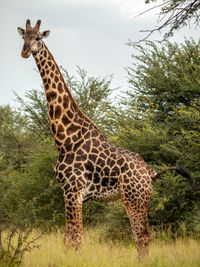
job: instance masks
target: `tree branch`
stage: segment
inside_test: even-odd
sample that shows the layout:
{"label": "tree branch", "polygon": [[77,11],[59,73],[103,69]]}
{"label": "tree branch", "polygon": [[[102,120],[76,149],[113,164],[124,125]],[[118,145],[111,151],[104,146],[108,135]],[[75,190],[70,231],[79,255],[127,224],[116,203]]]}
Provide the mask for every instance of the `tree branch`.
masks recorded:
{"label": "tree branch", "polygon": [[188,0],[177,0],[179,1],[171,0],[167,0],[169,1],[164,1],[164,3],[157,5],[139,14],[138,16],[142,15],[154,9],[159,8],[160,8],[160,11],[158,15],[157,24],[162,24],[159,26],[157,26],[152,29],[148,30],[142,30],[139,32],[144,32],[148,33],[145,37],[137,42],[138,43],[142,42],[146,40],[155,32],[159,32],[162,30],[167,29],[165,28],[170,27],[168,31],[165,33],[163,39],[160,41],[163,41],[167,39],[171,36],[173,35],[174,31],[175,31],[187,25],[188,23],[189,25],[192,19],[195,26],[196,24],[195,29],[199,26],[199,20],[200,16],[199,12],[200,8],[200,2],[199,0],[195,0],[188,2]]}

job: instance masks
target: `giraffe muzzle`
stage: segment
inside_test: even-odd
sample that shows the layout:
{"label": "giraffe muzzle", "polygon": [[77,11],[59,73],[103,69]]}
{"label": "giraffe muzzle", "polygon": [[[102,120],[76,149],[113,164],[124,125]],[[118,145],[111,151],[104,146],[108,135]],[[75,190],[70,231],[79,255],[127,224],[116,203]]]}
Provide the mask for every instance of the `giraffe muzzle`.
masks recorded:
{"label": "giraffe muzzle", "polygon": [[24,45],[21,55],[23,58],[28,58],[30,55],[31,54],[31,50],[30,46]]}

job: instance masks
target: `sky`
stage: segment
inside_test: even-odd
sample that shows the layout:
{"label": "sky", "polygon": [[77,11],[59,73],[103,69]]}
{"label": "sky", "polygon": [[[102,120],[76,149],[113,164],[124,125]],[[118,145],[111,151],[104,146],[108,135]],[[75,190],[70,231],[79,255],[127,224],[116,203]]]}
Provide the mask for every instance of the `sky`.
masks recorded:
{"label": "sky", "polygon": [[[129,39],[133,41],[140,41],[145,35],[139,31],[153,28],[156,24],[158,10],[153,10],[140,16],[136,16],[153,5],[146,5],[144,0],[30,0],[0,0],[0,31],[1,35],[0,42],[0,90],[1,94],[0,101],[0,105],[9,104],[14,107],[16,103],[13,89],[19,96],[24,97],[25,91],[42,87],[42,81],[39,74],[36,70],[36,64],[32,57],[25,59],[21,57],[21,53],[23,42],[17,31],[18,26],[25,28],[26,19],[30,19],[33,26],[39,18],[42,21],[40,30],[50,30],[50,36],[44,40],[49,49],[53,55],[58,65],[63,67],[68,70],[70,75],[76,75],[77,66],[79,66],[87,71],[89,76],[100,76],[113,75],[112,88],[119,88],[117,93],[128,89],[127,74],[124,68],[131,65],[132,60],[130,55],[136,52],[126,44]],[[174,34],[173,41],[181,42],[186,38],[192,37],[198,41],[200,30],[186,27],[182,30]],[[152,39],[158,39],[162,36],[159,32],[152,36]]]}

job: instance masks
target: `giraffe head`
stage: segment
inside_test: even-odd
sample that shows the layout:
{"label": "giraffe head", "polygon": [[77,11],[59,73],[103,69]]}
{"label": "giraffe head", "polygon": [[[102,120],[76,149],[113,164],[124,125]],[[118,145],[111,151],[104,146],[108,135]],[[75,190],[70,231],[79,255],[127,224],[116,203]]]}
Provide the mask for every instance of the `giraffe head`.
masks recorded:
{"label": "giraffe head", "polygon": [[25,30],[19,27],[17,29],[19,33],[22,37],[24,39],[24,43],[22,51],[22,57],[27,58],[32,54],[35,55],[39,52],[42,47],[42,39],[48,37],[50,32],[50,31],[39,32],[39,30],[41,22],[39,19],[34,27],[32,29],[30,22],[30,20],[27,20],[26,24],[26,28]]}

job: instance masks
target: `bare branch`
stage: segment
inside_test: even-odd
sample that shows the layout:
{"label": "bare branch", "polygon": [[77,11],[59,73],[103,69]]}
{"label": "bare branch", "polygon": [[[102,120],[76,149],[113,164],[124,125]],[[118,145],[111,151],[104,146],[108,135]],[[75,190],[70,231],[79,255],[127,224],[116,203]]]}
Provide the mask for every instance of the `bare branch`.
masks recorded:
{"label": "bare branch", "polygon": [[[166,3],[165,2],[161,4],[150,8],[143,12],[142,12],[135,16],[136,17],[138,17],[149,12],[150,11],[157,8],[164,6]],[[167,1],[170,3],[171,0]]]}
{"label": "bare branch", "polygon": [[[152,29],[145,30],[139,31],[149,33],[143,39],[139,40],[138,44],[139,43],[142,42],[146,40],[155,32],[160,32],[168,27],[169,27],[169,30],[165,33],[163,38],[162,41],[167,39],[171,36],[172,36],[175,31],[187,25],[189,25],[190,27],[191,20],[195,26],[195,30],[199,25],[200,12],[200,1],[198,0],[189,1],[187,0],[169,0],[165,1],[161,4],[155,6],[139,14],[138,16],[142,15],[154,9],[158,8],[161,10],[160,11],[158,15],[157,24],[160,26],[157,26]],[[147,1],[148,4],[151,1]]]}

